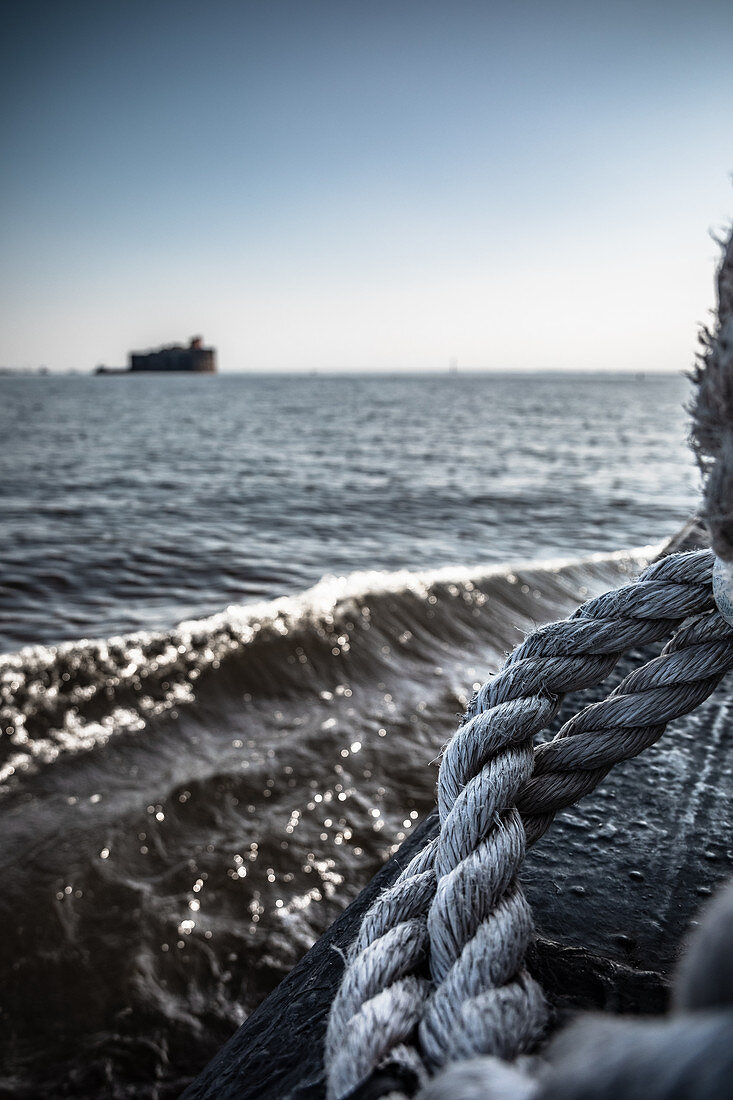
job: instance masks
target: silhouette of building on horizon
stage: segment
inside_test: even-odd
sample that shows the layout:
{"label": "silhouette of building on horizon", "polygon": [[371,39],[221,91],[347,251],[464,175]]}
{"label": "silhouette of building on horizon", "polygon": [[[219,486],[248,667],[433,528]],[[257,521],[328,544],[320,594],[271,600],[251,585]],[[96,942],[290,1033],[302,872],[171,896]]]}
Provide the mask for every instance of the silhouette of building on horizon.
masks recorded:
{"label": "silhouette of building on horizon", "polygon": [[190,339],[188,347],[178,344],[169,345],[156,350],[145,352],[131,352],[129,356],[129,372],[153,371],[158,372],[187,372],[210,373],[216,372],[216,349],[204,347],[202,337],[196,336]]}
{"label": "silhouette of building on horizon", "polygon": [[150,351],[129,353],[129,364],[127,368],[108,367],[103,365],[98,366],[94,373],[115,375],[152,372],[178,372],[215,373],[217,369],[215,348],[204,348],[202,336],[191,337],[188,347],[178,344],[169,345]]}

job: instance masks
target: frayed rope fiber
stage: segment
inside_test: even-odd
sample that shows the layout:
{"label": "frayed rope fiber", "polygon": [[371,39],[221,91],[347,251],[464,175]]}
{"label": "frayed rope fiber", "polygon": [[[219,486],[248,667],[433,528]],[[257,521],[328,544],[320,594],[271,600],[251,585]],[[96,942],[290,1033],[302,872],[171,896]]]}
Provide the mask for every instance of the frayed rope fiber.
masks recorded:
{"label": "frayed rope fiber", "polygon": [[[516,877],[527,845],[544,833],[556,811],[590,792],[616,762],[636,754],[659,737],[668,721],[694,708],[712,691],[733,660],[733,630],[713,610],[711,552],[670,555],[648,568],[636,582],[587,602],[570,619],[548,625],[529,636],[507,660],[501,672],[478,691],[460,727],[446,748],[437,782],[441,833],[420,852],[368,911],[353,946],[330,1016],[325,1048],[329,1100],[347,1098],[399,1049],[403,1059],[417,1036],[413,1067],[416,1077],[459,1059],[477,1056],[515,1057],[537,1040],[546,1022],[543,995],[522,965],[532,933],[531,914]],[[532,751],[532,738],[552,721],[564,694],[601,683],[625,651],[675,634],[661,655],[630,675],[603,701],[574,716],[553,741]]]}
{"label": "frayed rope fiber", "polygon": [[717,321],[713,330],[704,329],[699,336],[703,347],[694,377],[697,387],[697,396],[692,408],[693,420],[691,442],[703,474],[703,514],[711,536],[712,547],[717,557],[726,562],[733,562],[733,230],[726,241],[717,275],[717,294],[718,298]]}

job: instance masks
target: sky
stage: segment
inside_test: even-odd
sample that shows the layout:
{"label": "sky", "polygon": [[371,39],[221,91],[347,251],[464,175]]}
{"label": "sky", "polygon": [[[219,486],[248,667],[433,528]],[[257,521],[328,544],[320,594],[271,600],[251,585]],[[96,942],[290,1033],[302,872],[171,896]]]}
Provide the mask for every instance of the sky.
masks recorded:
{"label": "sky", "polygon": [[712,236],[726,231],[733,213],[733,7],[729,0],[603,0],[517,0],[501,3],[466,0],[176,0],[28,3],[7,7],[0,46],[0,241],[0,366],[90,370],[98,364],[124,365],[128,352],[198,335],[218,348],[220,370],[446,370],[452,361],[465,370],[686,370],[693,364],[699,324],[709,321],[718,248]]}

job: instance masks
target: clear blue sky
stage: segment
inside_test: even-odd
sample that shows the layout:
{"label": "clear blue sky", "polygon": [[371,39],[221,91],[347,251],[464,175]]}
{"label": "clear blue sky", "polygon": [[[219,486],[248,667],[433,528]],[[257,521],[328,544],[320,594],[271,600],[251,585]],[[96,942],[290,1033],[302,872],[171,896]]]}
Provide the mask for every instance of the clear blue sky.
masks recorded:
{"label": "clear blue sky", "polygon": [[733,211],[733,5],[729,0],[481,3],[470,0],[247,0],[203,3],[114,0],[41,4],[30,2],[7,9],[0,48],[3,148],[0,365],[46,364],[53,369],[124,363],[127,351],[201,333],[218,347],[221,369],[445,369],[453,356],[465,369],[686,369],[693,359],[698,323],[707,320],[717,251],[708,231],[723,229]]}

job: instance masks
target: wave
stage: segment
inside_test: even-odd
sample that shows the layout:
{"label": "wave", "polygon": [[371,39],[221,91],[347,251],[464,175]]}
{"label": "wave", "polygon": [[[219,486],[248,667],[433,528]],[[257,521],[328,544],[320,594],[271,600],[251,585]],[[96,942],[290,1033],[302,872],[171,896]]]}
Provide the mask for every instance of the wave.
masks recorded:
{"label": "wave", "polygon": [[4,1010],[13,1024],[0,1041],[0,1093],[21,1099],[48,1095],[173,1100],[434,805],[435,762],[470,694],[532,625],[568,614],[580,601],[629,579],[660,547],[647,547],[627,553],[479,568],[330,577],[297,596],[229,608],[209,618],[181,623],[175,630],[25,649],[0,659],[3,790],[0,913],[4,929],[0,965]]}
{"label": "wave", "polygon": [[487,642],[505,650],[517,641],[517,622],[550,618],[573,599],[582,600],[601,586],[622,583],[662,549],[656,545],[615,553],[472,568],[448,567],[432,571],[359,572],[343,577],[328,576],[302,594],[235,606],[204,619],[187,621],[167,632],[144,632],[30,648],[0,658],[0,782],[6,786],[64,756],[85,752],[125,735],[142,735],[164,717],[175,720],[180,712],[233,700],[239,703],[302,693],[320,695],[334,682],[378,678],[385,670],[434,663]]}

